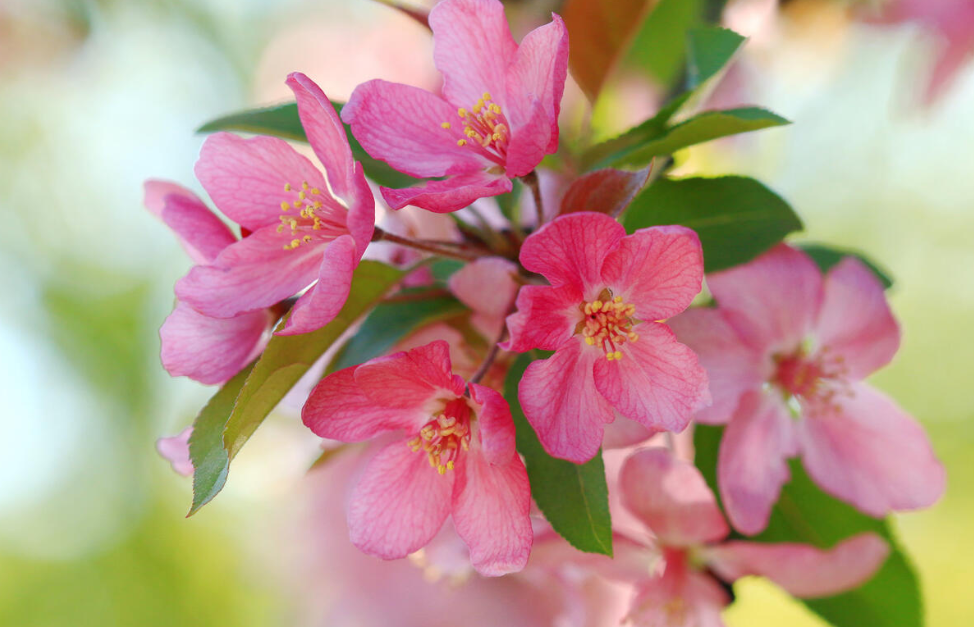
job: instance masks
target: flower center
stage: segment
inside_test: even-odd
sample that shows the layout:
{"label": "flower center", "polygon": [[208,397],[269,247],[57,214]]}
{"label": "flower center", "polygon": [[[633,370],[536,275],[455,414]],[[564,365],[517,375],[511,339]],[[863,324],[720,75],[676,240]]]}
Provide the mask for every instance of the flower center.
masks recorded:
{"label": "flower center", "polygon": [[[467,138],[456,141],[458,146],[468,146],[500,164],[505,163],[509,139],[509,126],[500,106],[492,101],[491,95],[485,92],[469,111],[464,108],[459,108],[457,113],[464,125],[463,133]],[[448,121],[441,123],[442,128],[450,129],[453,125]]]}
{"label": "flower center", "polygon": [[469,408],[463,399],[457,399],[448,403],[443,412],[425,424],[420,430],[418,436],[408,441],[407,445],[415,452],[423,451],[427,454],[430,465],[441,475],[455,468],[455,463],[461,451],[468,451],[471,437],[469,414]]}
{"label": "flower center", "polygon": [[291,202],[282,201],[280,205],[282,213],[279,217],[281,223],[277,228],[277,233],[283,233],[286,228],[290,228],[291,235],[296,236],[303,231],[304,235],[293,239],[282,247],[286,250],[293,250],[306,243],[310,243],[314,238],[309,231],[325,231],[332,235],[343,230],[344,226],[339,216],[335,215],[336,203],[327,193],[316,187],[312,187],[305,181],[299,186],[294,186],[290,183],[285,183],[283,191],[294,195],[295,199]]}
{"label": "flower center", "polygon": [[580,332],[588,345],[601,347],[609,361],[622,359],[623,353],[618,349],[626,342],[636,342],[640,337],[633,331],[635,308],[633,304],[624,303],[621,296],[612,297],[605,289],[597,299],[586,303],[582,303],[578,306],[585,316],[576,328],[576,333]]}
{"label": "flower center", "polygon": [[826,346],[812,355],[806,346],[789,355],[775,355],[773,358],[776,368],[770,382],[777,387],[787,396],[795,397],[811,402],[834,406],[834,397],[848,388],[845,380],[848,370],[841,355],[833,355]]}

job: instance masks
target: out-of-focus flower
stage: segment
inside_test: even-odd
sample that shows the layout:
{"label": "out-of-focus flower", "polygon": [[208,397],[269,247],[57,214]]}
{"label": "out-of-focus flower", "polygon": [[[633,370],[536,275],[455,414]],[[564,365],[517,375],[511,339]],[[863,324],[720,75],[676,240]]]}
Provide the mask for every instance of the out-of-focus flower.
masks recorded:
{"label": "out-of-focus flower", "polygon": [[194,471],[194,467],[190,458],[189,447],[189,440],[193,430],[193,426],[187,426],[178,434],[174,436],[159,438],[156,442],[156,447],[158,454],[171,463],[173,470],[179,474],[186,476],[191,476]]}
{"label": "out-of-focus flower", "polygon": [[679,342],[662,320],[682,312],[700,290],[703,276],[702,250],[696,233],[679,225],[642,229],[628,236],[620,223],[602,213],[580,212],[558,218],[527,238],[520,253],[522,266],[547,278],[552,286],[524,285],[517,296],[517,312],[507,319],[511,337],[506,347],[519,353],[532,349],[555,350],[553,357],[530,363],[519,386],[519,398],[526,415],[548,453],[579,463],[591,459],[601,445],[604,425],[614,420],[614,410],[650,429],[684,430],[693,412],[709,402],[706,374],[691,350]]}
{"label": "out-of-focus flower", "polygon": [[545,155],[558,150],[558,116],[567,73],[568,33],[560,17],[528,34],[519,46],[513,39],[501,4],[498,0],[445,0],[432,9],[429,19],[434,35],[434,62],[444,77],[443,98],[419,88],[378,80],[369,81],[357,87],[341,115],[369,154],[414,177],[447,177],[407,189],[381,188],[382,195],[393,210],[410,204],[441,213],[455,211],[482,197],[498,195],[512,190],[511,179],[529,174]]}
{"label": "out-of-focus flower", "polygon": [[450,277],[449,288],[459,300],[469,307],[473,312],[471,323],[486,338],[493,342],[503,328],[505,318],[513,305],[518,286],[514,278],[517,274],[517,265],[510,261],[499,257],[484,257],[467,264]]}
{"label": "out-of-focus flower", "polygon": [[701,423],[728,424],[719,452],[718,471],[720,491],[731,522],[743,533],[754,534],[766,527],[771,509],[789,475],[786,459],[800,454],[809,474],[822,489],[873,516],[932,505],[944,491],[945,475],[922,428],[889,398],[861,380],[890,361],[898,349],[900,334],[879,281],[865,265],[849,256],[823,276],[812,259],[802,252],[782,244],[748,264],[708,276],[708,284],[719,308],[694,308],[669,322],[680,339],[696,350],[709,374],[713,405],[695,415]]}
{"label": "out-of-focus flower", "polygon": [[515,428],[506,402],[496,391],[471,382],[469,399],[464,396],[465,380],[453,374],[447,341],[438,340],[415,349],[376,359],[329,375],[314,389],[301,415],[306,425],[319,436],[342,441],[362,441],[390,432],[404,432],[406,437],[383,447],[371,460],[356,485],[349,504],[348,520],[352,542],[365,552],[387,559],[402,558],[428,544],[451,514],[458,534],[469,547],[472,565],[482,574],[492,576],[522,570],[530,552],[532,533],[529,519],[530,493],[525,467],[515,451]]}
{"label": "out-of-focus flower", "polygon": [[177,297],[208,316],[224,318],[273,305],[318,282],[295,302],[286,325],[279,333],[286,335],[310,332],[330,322],[346,302],[353,272],[371,239],[374,227],[374,201],[360,164],[354,161],[342,124],[324,93],[306,76],[294,72],[286,81],[296,96],[300,118],[311,145],[325,169],[328,181],[312,163],[281,139],[260,136],[248,140],[228,133],[217,133],[206,140],[196,170],[197,177],[221,211],[245,229],[246,237],[224,249],[211,263],[198,266],[176,284]]}
{"label": "out-of-focus flower", "polygon": [[[230,318],[214,318],[198,312],[186,303],[179,302],[160,329],[162,364],[171,376],[185,376],[205,384],[220,384],[230,379],[263,350],[268,338],[268,329],[277,317],[267,308],[240,313]],[[193,261],[200,264],[211,263],[225,249],[237,242],[237,238],[225,224],[192,192],[176,184],[157,180],[145,182],[145,206],[170,227]]]}

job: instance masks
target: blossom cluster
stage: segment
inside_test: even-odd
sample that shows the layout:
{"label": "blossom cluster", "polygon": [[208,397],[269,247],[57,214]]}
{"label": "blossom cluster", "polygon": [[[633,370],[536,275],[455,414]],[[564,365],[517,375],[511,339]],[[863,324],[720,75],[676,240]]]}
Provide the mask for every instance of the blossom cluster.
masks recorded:
{"label": "blossom cluster", "polygon": [[[765,530],[795,456],[821,490],[873,517],[930,506],[944,491],[944,474],[921,427],[895,402],[862,380],[894,358],[901,336],[879,280],[863,263],[849,256],[824,274],[805,252],[782,242],[746,264],[704,276],[704,250],[694,230],[677,224],[628,230],[605,206],[564,213],[544,205],[537,172],[559,147],[559,111],[568,71],[568,33],[559,15],[515,42],[499,0],[444,0],[429,13],[436,65],[444,77],[441,94],[374,79],[359,86],[339,113],[314,81],[299,72],[286,78],[317,165],[282,138],[215,133],[205,141],[194,173],[229,225],[190,190],[170,182],[148,181],[145,205],[173,231],[196,265],[175,286],[177,305],[160,330],[165,370],[207,384],[223,384],[242,371],[278,336],[303,336],[334,323],[353,293],[354,276],[363,259],[379,259],[405,269],[397,294],[447,293],[464,305],[465,315],[423,323],[378,357],[329,373],[315,383],[301,412],[304,425],[326,441],[371,443],[355,450],[363,461],[347,502],[348,534],[360,551],[388,560],[414,556],[446,530],[462,542],[473,570],[488,577],[535,569],[580,569],[632,587],[629,619],[640,625],[717,625],[721,609],[731,601],[727,585],[746,575],[764,575],[797,597],[827,596],[858,586],[875,574],[890,550],[885,540],[873,533],[855,535],[830,548],[742,540]],[[533,356],[516,388],[516,404],[548,456],[581,465],[611,449],[622,449],[626,461],[608,474],[609,494],[621,497],[616,526],[613,558],[582,553],[563,545],[532,504],[531,481],[517,444],[519,433],[503,383],[518,353]],[[720,502],[687,456],[659,446],[658,434],[680,434],[693,422],[725,426],[716,470]],[[437,214],[461,215],[511,191],[516,180],[531,191],[537,217],[485,220],[486,236],[448,223],[444,238]],[[406,188],[373,187],[351,148],[345,126],[370,156],[421,182]],[[160,442],[160,450],[187,474],[194,470],[187,450],[188,431]],[[444,257],[464,263],[444,282],[431,274],[429,263]],[[407,207],[412,220],[408,229],[397,211]],[[377,198],[386,222],[375,224]],[[713,302],[701,297],[705,279]]]}

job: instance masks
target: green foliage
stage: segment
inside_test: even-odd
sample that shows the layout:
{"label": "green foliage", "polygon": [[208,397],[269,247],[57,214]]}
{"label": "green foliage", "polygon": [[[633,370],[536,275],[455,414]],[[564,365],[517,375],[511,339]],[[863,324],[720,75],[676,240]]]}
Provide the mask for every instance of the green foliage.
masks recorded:
{"label": "green foliage", "polygon": [[[205,430],[198,434],[195,429],[189,446],[194,466],[194,496],[191,514],[196,512],[219,492],[225,483],[231,460],[272,410],[307,371],[344,332],[402,278],[402,271],[374,261],[363,261],[355,271],[349,297],[339,315],[331,322],[317,331],[295,336],[274,336],[248,374],[236,376],[217,393],[197,419],[197,426],[206,426]],[[231,394],[236,400],[230,401]]]}
{"label": "green foliage", "polygon": [[[827,495],[814,485],[797,459],[790,462],[791,481],[784,486],[779,501],[774,507],[767,530],[751,539],[760,542],[795,542],[811,544],[821,548],[828,548],[853,535],[864,532],[874,532],[882,536],[891,546],[891,555],[875,576],[861,587],[832,597],[801,600],[809,608],[836,627],[919,627],[923,624],[922,611],[918,582],[910,562],[895,538],[888,522],[863,515],[854,508]],[[716,477],[717,455],[723,428],[697,424],[694,431],[695,462],[713,490],[717,492]]]}
{"label": "green foliage", "polygon": [[648,73],[662,85],[668,87],[676,82],[684,68],[687,54],[687,33],[691,27],[699,24],[703,15],[704,0],[660,0],[653,8],[638,30],[624,62],[625,66],[642,70]]}
{"label": "green foliage", "polygon": [[659,179],[635,198],[625,216],[624,223],[629,232],[655,225],[680,224],[693,229],[698,233],[703,247],[706,272],[718,271],[749,261],[780,241],[788,234],[802,229],[802,222],[785,201],[758,181],[747,177],[728,176],[716,178]]}
{"label": "green foliage", "polygon": [[[234,131],[274,136],[293,141],[307,142],[307,137],[301,124],[296,103],[288,103],[275,106],[248,110],[228,115],[208,122],[198,129],[198,133],[210,133],[220,131]],[[394,169],[384,162],[372,158],[353,136],[348,125],[344,127],[355,159],[362,163],[366,176],[380,185],[398,188],[407,187],[417,184],[417,180]],[[339,114],[344,103],[333,102],[332,102]]]}
{"label": "green foliage", "polygon": [[552,457],[546,453],[521,409],[517,395],[519,382],[525,370],[534,357],[529,353],[520,356],[511,367],[505,382],[504,396],[510,405],[517,432],[517,449],[524,456],[533,498],[554,530],[580,551],[612,555],[612,535],[607,486],[601,451],[592,460],[580,465]]}
{"label": "green foliage", "polygon": [[891,288],[894,282],[887,272],[860,253],[817,243],[803,243],[798,246],[814,260],[823,272],[827,272],[830,268],[840,262],[844,257],[851,256],[861,260],[877,277],[885,289]]}
{"label": "green foliage", "polygon": [[687,35],[688,63],[688,88],[694,89],[700,86],[723,70],[728,64],[746,39],[732,30],[715,26],[691,29]]}

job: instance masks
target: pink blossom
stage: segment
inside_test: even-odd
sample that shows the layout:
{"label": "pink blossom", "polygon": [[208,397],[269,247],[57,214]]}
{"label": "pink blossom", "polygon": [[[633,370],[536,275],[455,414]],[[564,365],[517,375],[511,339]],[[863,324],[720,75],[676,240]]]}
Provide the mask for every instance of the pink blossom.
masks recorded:
{"label": "pink blossom", "polygon": [[195,171],[198,178],[219,209],[240,226],[248,236],[222,250],[212,262],[197,266],[175,285],[178,298],[209,317],[223,318],[268,307],[292,296],[314,283],[297,301],[281,334],[287,335],[310,332],[331,321],[344,304],[349,291],[352,274],[371,239],[374,227],[374,201],[360,164],[354,161],[342,124],[324,93],[308,77],[296,72],[286,80],[296,97],[301,121],[312,148],[325,169],[325,177],[312,163],[281,139],[261,136],[246,139],[227,133],[217,133],[206,139]]}
{"label": "pink blossom", "polygon": [[517,273],[517,265],[506,259],[498,257],[484,257],[468,263],[449,278],[449,288],[457,298],[472,310],[471,323],[480,334],[490,341],[495,341],[504,325],[504,321],[514,302],[518,286],[515,280]]}
{"label": "pink blossom", "polygon": [[165,437],[157,439],[156,444],[156,449],[160,456],[169,461],[174,471],[183,476],[191,476],[195,470],[190,457],[189,446],[189,440],[193,430],[193,426],[188,426],[175,436]]}
{"label": "pink blossom", "polygon": [[402,558],[428,544],[451,514],[457,532],[469,548],[472,565],[481,573],[490,577],[520,570],[527,561],[533,537],[529,520],[530,496],[526,469],[515,451],[515,432],[508,405],[496,391],[471,382],[469,398],[464,395],[466,382],[452,372],[448,342],[439,340],[418,348],[377,359],[329,375],[315,388],[302,412],[304,423],[319,436],[348,442],[366,440],[390,431],[405,435],[384,447],[371,460],[356,484],[349,504],[348,521],[352,542],[364,552],[386,559]]}
{"label": "pink blossom", "polygon": [[511,179],[529,174],[545,155],[558,150],[558,117],[568,66],[568,33],[561,18],[554,14],[552,22],[529,33],[519,46],[512,37],[499,0],[445,0],[434,7],[428,19],[434,34],[434,62],[444,76],[443,98],[419,88],[376,79],[357,86],[341,115],[369,154],[416,178],[447,177],[407,189],[381,188],[382,195],[393,210],[410,204],[441,213],[459,210],[479,198],[511,191]]}
{"label": "pink blossom", "polygon": [[[268,309],[243,312],[229,318],[213,318],[200,313],[185,303],[180,301],[160,329],[161,357],[164,368],[173,376],[185,376],[205,384],[220,384],[230,379],[261,352],[267,341],[269,328],[277,317]],[[210,263],[238,239],[223,222],[192,192],[176,184],[163,181],[151,180],[145,183],[145,204],[149,210],[171,228],[193,261],[202,264]]]}
{"label": "pink blossom", "polygon": [[890,361],[898,349],[900,334],[878,279],[859,261],[849,256],[824,275],[806,254],[782,244],[748,264],[708,276],[708,284],[720,307],[693,309],[670,321],[679,338],[697,351],[709,374],[713,405],[697,414],[696,419],[709,424],[728,424],[720,449],[718,465],[719,487],[732,524],[748,535],[763,530],[782,486],[790,478],[786,459],[800,454],[809,475],[823,490],[873,516],[932,505],[944,491],[945,473],[921,427],[889,398],[862,380]]}
{"label": "pink blossom", "polygon": [[601,213],[582,212],[560,217],[527,238],[519,255],[524,268],[550,280],[551,286],[530,285],[522,287],[517,298],[518,311],[507,318],[510,339],[505,348],[519,352],[535,349],[556,351],[552,357],[530,363],[519,386],[519,397],[526,416],[549,454],[581,463],[595,455],[602,441],[604,425],[614,421],[614,410],[652,430],[682,431],[693,412],[709,402],[706,374],[692,351],[677,341],[671,330],[660,321],[683,311],[700,290],[703,272],[702,253],[698,237],[692,230],[678,226],[644,228],[629,236],[618,222]]}
{"label": "pink blossom", "polygon": [[653,533],[640,540],[618,535],[615,542],[616,556],[613,561],[599,556],[583,556],[584,564],[611,579],[631,582],[637,587],[628,618],[633,625],[652,627],[721,627],[720,612],[731,600],[725,586],[744,576],[755,575],[767,577],[794,596],[806,598],[830,596],[865,583],[885,561],[890,547],[875,533],[864,533],[849,538],[828,549],[793,543],[764,543],[724,540],[729,532],[712,493],[693,464],[676,459],[667,449],[641,449],[624,463],[619,481],[623,505]]}

